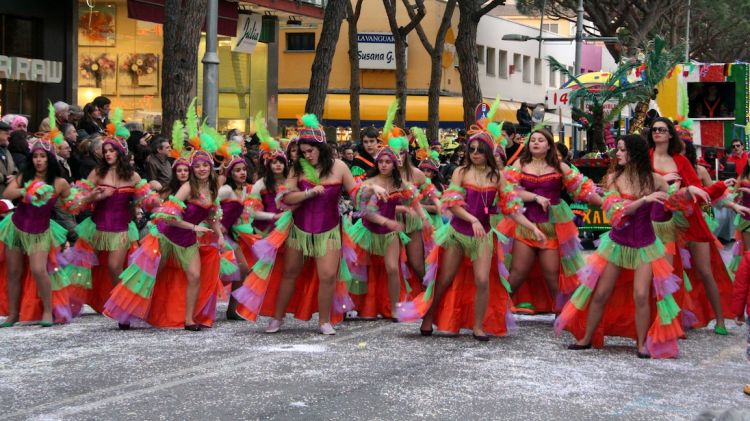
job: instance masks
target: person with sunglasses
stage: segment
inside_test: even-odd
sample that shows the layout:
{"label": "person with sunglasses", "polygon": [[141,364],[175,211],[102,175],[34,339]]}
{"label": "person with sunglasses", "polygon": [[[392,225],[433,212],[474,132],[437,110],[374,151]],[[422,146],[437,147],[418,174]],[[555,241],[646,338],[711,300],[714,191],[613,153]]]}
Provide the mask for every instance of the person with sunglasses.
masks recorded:
{"label": "person with sunglasses", "polygon": [[736,173],[739,177],[743,173],[748,161],[748,152],[745,152],[743,142],[739,139],[732,139],[732,149],[731,153],[727,158],[727,162],[731,162],[735,164]]}
{"label": "person with sunglasses", "polygon": [[501,133],[496,123],[478,122],[476,129],[472,129],[467,145],[468,156],[463,165],[454,171],[450,186],[442,195],[441,206],[453,215],[452,220],[435,234],[436,245],[428,255],[425,280],[426,290],[413,300],[399,305],[399,319],[403,321],[422,320],[420,331],[421,336],[432,336],[434,323],[438,331],[457,334],[463,329],[471,329],[475,340],[483,342],[489,341],[490,335],[505,336],[512,326],[507,323],[513,320],[510,314],[510,302],[507,287],[501,277],[503,253],[493,253],[498,249],[489,220],[497,208],[511,220],[523,227],[535,241],[546,241],[545,235],[521,213],[523,204],[512,186],[508,184],[497,166],[493,151],[496,147],[496,139]]}
{"label": "person with sunglasses", "polygon": [[655,173],[661,175],[668,184],[677,184],[681,187],[696,186],[704,191],[698,194],[690,212],[673,212],[661,205],[654,205],[651,214],[656,234],[665,245],[668,261],[674,265],[675,273],[678,277],[683,278],[683,270],[687,273],[685,287],[675,296],[682,310],[682,324],[688,327],[698,328],[707,326],[710,320],[715,319],[714,332],[719,335],[727,335],[724,317],[733,317],[729,307],[732,286],[730,277],[716,246],[717,241],[702,215],[700,205],[705,204],[728,207],[739,214],[750,216],[750,209],[734,202],[727,188],[732,181],[719,182],[704,188],[688,159],[681,155],[683,144],[672,121],[660,116],[654,120],[648,134],[650,156]]}
{"label": "person with sunglasses", "polygon": [[597,194],[595,184],[573,167],[559,161],[552,134],[546,129],[540,128],[533,131],[526,146],[515,163],[506,169],[505,174],[509,182],[517,185],[526,210],[525,215],[546,236],[544,241],[539,241],[524,227],[506,218],[498,227],[499,232],[512,239],[512,259],[508,282],[514,294],[526,297],[524,301],[529,303],[529,310],[536,312],[558,312],[579,284],[577,273],[584,265],[577,228],[573,220],[574,216],[568,204],[560,198],[565,190],[574,201],[584,201],[594,205],[601,205],[603,199]]}

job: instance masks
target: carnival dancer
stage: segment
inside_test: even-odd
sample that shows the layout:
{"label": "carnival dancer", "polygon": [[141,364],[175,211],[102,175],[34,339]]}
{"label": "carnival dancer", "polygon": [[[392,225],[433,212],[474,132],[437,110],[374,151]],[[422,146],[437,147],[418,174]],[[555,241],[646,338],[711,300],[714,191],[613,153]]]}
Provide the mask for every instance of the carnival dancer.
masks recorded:
{"label": "carnival dancer", "polygon": [[[669,242],[676,243],[672,251],[676,257],[681,244],[687,247],[686,251],[680,250],[685,264],[673,260],[677,275],[682,277],[683,265],[687,275],[684,293],[677,297],[683,312],[682,317],[684,326],[697,328],[706,326],[711,319],[716,319],[715,333],[721,335],[727,334],[723,316],[733,317],[729,304],[731,299],[731,280],[716,245],[716,239],[708,227],[700,211],[701,202],[694,203],[693,210],[688,216],[680,212],[672,213],[659,206],[655,206],[652,212],[656,233],[665,244]],[[709,194],[712,205],[728,207],[739,214],[750,215],[750,209],[733,202],[724,182],[716,183],[704,189],[694,169],[686,158],[680,154],[682,143],[678,137],[673,123],[669,119],[661,117],[654,120],[648,135],[652,165],[656,173],[662,175],[667,183],[680,183],[681,187],[694,186],[702,188]]]}
{"label": "carnival dancer", "polygon": [[122,109],[116,108],[111,121],[107,126],[107,136],[102,144],[103,159],[89,175],[87,179],[79,181],[75,186],[85,195],[81,201],[81,205],[93,209],[92,216],[86,219],[75,228],[78,235],[76,243],[63,254],[67,264],[65,269],[74,287],[74,313],[79,313],[81,304],[88,304],[98,313],[103,312],[104,306],[125,265],[128,252],[136,248],[139,237],[138,229],[133,221],[133,212],[130,206],[143,207],[149,212],[160,203],[158,195],[152,191],[147,181],[139,176],[131,164],[128,154],[127,140],[129,133],[122,123]]}
{"label": "carnival dancer", "polygon": [[469,158],[453,174],[450,187],[443,193],[441,205],[453,215],[451,222],[436,233],[436,246],[427,257],[426,291],[412,301],[399,304],[399,319],[403,321],[416,320],[423,316],[420,332],[424,337],[433,334],[433,322],[439,331],[457,333],[463,328],[472,328],[474,338],[479,341],[489,341],[489,335],[503,336],[507,333],[510,302],[507,290],[499,274],[505,270],[502,264],[503,252],[497,253],[497,264],[493,264],[494,236],[490,235],[490,216],[494,208],[495,196],[500,194],[498,205],[502,212],[528,230],[537,241],[544,241],[544,234],[520,213],[523,205],[512,187],[507,183],[497,167],[493,154],[495,146],[494,138],[499,135],[497,124],[493,122],[477,131],[468,140]]}
{"label": "carnival dancer", "polygon": [[70,308],[68,279],[58,262],[61,245],[65,243],[67,231],[50,217],[56,201],[65,198],[66,209],[71,210],[69,206],[75,200],[70,187],[63,177],[51,141],[59,143],[63,136],[55,126],[54,109],[50,104],[50,117],[51,130],[45,139],[31,138],[31,162],[20,175],[11,180],[3,193],[3,198],[11,200],[20,199],[17,208],[0,220],[0,255],[2,271],[0,275],[0,314],[7,315],[0,328],[10,327],[21,321],[39,321],[40,326],[49,327],[56,323],[64,323],[70,321],[73,315]]}
{"label": "carnival dancer", "polygon": [[[213,168],[214,162],[210,153],[216,152],[224,141],[221,135],[204,125],[199,135],[195,112],[188,112],[188,137],[193,149],[189,157],[191,172],[189,181],[181,186],[178,191],[159,207],[152,216],[150,234],[143,239],[140,247],[131,255],[129,267],[120,275],[121,282],[113,291],[105,306],[104,314],[118,321],[121,329],[128,329],[131,319],[141,319],[156,327],[175,328],[183,326],[185,330],[198,331],[203,327],[210,327],[215,317],[216,296],[221,285],[219,280],[220,266],[219,250],[224,250],[224,240],[221,224],[221,209],[218,199],[218,185]],[[208,222],[212,228],[204,227],[203,222]],[[203,246],[214,243],[218,246]]]}
{"label": "carnival dancer", "polygon": [[190,172],[190,164],[188,160],[181,157],[177,157],[172,164],[172,171],[170,181],[158,192],[161,200],[166,200],[171,195],[176,194],[180,187],[189,180]]}
{"label": "carnival dancer", "polygon": [[[669,358],[678,356],[677,340],[684,334],[678,317],[680,309],[673,296],[679,288],[679,279],[674,275],[672,266],[665,258],[665,247],[655,234],[650,216],[653,204],[662,204],[669,209],[691,210],[693,196],[708,199],[708,194],[696,186],[690,186],[668,195],[669,186],[660,175],[653,173],[648,155],[648,145],[640,135],[628,135],[617,141],[616,160],[605,177],[605,193],[604,209],[612,225],[611,232],[601,235],[598,250],[588,258],[587,265],[578,272],[581,284],[565,306],[554,326],[558,334],[563,329],[571,331],[578,340],[567,349],[578,350],[604,347],[604,336],[627,336],[636,340],[637,356],[641,358]],[[655,301],[656,314],[650,314]],[[655,295],[651,296],[652,287]]]}
{"label": "carnival dancer", "polygon": [[440,161],[438,152],[431,149],[425,133],[421,128],[414,127],[411,131],[417,141],[418,149],[415,154],[418,161],[418,169],[423,172],[428,182],[432,187],[430,193],[421,196],[421,206],[428,217],[434,230],[438,229],[444,225],[442,214],[439,204],[439,197],[446,188],[440,175]]}
{"label": "carnival dancer", "polygon": [[[597,205],[601,205],[601,197],[596,193],[594,183],[583,175],[575,168],[559,162],[551,133],[542,127],[531,132],[526,146],[514,165],[506,168],[505,175],[509,182],[515,184],[526,209],[524,215],[538,227],[546,236],[544,241],[538,241],[523,227],[506,218],[497,228],[500,233],[512,239],[512,258],[508,282],[513,293],[520,293],[525,281],[529,290],[526,294],[536,312],[559,311],[578,285],[576,273],[584,264],[578,237],[578,230],[573,221],[573,214],[569,207],[559,196],[565,188],[575,201],[585,201]],[[541,272],[541,276],[528,276]]]}
{"label": "carnival dancer", "polygon": [[357,203],[362,218],[346,230],[355,246],[357,261],[349,262],[353,280],[350,285],[350,292],[357,310],[357,316],[366,319],[374,319],[380,316],[396,321],[396,307],[399,302],[422,291],[421,281],[416,279],[402,283],[400,270],[401,242],[410,240],[403,234],[404,225],[396,220],[396,210],[398,206],[414,208],[416,212],[424,212],[419,208],[418,195],[414,187],[401,179],[398,169],[399,157],[390,145],[407,142],[406,136],[391,137],[388,145],[382,148],[375,154],[376,172],[370,173],[359,192],[365,191],[369,186],[377,186],[384,189],[388,194],[388,200],[380,200],[374,195],[368,203]]}
{"label": "carnival dancer", "polygon": [[[274,230],[264,239],[256,243],[253,249],[258,260],[254,266],[250,276],[263,285],[251,290],[254,295],[249,301],[239,300],[252,314],[259,314],[263,301],[271,298],[266,294],[268,278],[277,258],[277,252],[284,246],[284,270],[274,308],[274,315],[266,329],[267,334],[278,332],[282,325],[284,316],[288,311],[300,320],[309,320],[315,312],[319,312],[319,332],[326,335],[336,334],[332,324],[342,319],[342,315],[353,308],[345,280],[349,276],[346,264],[341,258],[342,239],[338,203],[343,187],[355,198],[355,182],[346,164],[341,161],[332,159],[330,149],[325,141],[325,134],[314,115],[309,114],[302,116],[298,142],[301,157],[296,161],[284,188],[280,188],[277,202],[280,207],[295,207],[291,214],[287,213],[276,221]],[[247,279],[246,285],[253,282]]]}

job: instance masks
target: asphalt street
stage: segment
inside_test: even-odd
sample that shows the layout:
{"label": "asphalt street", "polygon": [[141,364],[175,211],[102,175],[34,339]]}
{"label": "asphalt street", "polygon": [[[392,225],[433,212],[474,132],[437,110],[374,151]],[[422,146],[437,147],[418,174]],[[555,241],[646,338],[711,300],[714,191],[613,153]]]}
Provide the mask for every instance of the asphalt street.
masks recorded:
{"label": "asphalt street", "polygon": [[689,339],[681,341],[681,358],[673,360],[638,360],[631,340],[612,338],[604,350],[568,351],[563,347],[571,338],[553,336],[551,316],[518,316],[518,333],[483,344],[472,339],[469,331],[459,337],[419,337],[417,324],[397,324],[386,321],[351,321],[339,326],[337,335],[329,338],[315,333],[317,323],[288,320],[281,333],[271,335],[261,333],[265,323],[227,322],[220,311],[216,327],[198,333],[140,328],[120,332],[113,321],[90,313],[66,325],[46,329],[36,326],[19,326],[0,330],[0,419],[9,420],[227,420],[231,419],[384,420],[412,418],[540,420],[557,419],[637,419],[660,420],[693,419],[707,409],[750,408],[750,397],[742,394],[742,384],[750,382],[750,364],[745,357],[745,330],[729,321],[730,335],[722,338],[705,329],[689,332]]}

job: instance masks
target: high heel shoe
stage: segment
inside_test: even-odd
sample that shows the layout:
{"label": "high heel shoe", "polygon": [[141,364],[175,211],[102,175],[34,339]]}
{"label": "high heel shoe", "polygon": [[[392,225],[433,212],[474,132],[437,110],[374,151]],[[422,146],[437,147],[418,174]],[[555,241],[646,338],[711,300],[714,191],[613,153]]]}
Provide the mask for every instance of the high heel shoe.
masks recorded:
{"label": "high heel shoe", "polygon": [[196,332],[201,330],[201,326],[198,324],[189,324],[191,325],[186,325],[184,326],[184,330]]}
{"label": "high heel shoe", "polygon": [[722,326],[716,326],[714,329],[714,333],[718,335],[724,336],[728,335],[728,331],[727,331],[726,327]]}
{"label": "high heel shoe", "polygon": [[650,359],[651,357],[650,353],[637,351],[637,354],[636,354],[639,359]]}
{"label": "high heel shoe", "polygon": [[587,344],[578,344],[575,343],[568,345],[567,349],[570,350],[587,350],[592,348],[592,347],[591,343]]}
{"label": "high heel shoe", "polygon": [[52,327],[54,323],[53,321],[44,321],[44,320],[39,322],[40,327],[45,328]]}
{"label": "high heel shoe", "polygon": [[6,322],[0,323],[0,328],[5,328],[12,327],[18,323],[17,321],[15,322]]}
{"label": "high heel shoe", "polygon": [[130,330],[131,326],[129,323],[118,323],[118,326],[119,330]]}
{"label": "high heel shoe", "polygon": [[488,342],[490,339],[489,335],[485,334],[484,335],[480,335],[472,334],[474,339],[481,342]]}
{"label": "high heel shoe", "polygon": [[425,330],[420,329],[420,335],[424,337],[427,337],[432,336],[433,332],[433,329]]}

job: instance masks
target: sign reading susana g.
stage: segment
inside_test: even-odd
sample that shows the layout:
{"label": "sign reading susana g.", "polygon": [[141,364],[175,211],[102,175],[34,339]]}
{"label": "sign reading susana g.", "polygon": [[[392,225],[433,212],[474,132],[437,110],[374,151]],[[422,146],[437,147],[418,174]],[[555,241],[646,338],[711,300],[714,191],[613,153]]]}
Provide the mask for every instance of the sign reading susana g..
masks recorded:
{"label": "sign reading susana g.", "polygon": [[390,33],[369,33],[357,33],[358,43],[358,55],[360,68],[365,69],[377,69],[396,70],[395,53],[395,44],[393,35]]}

